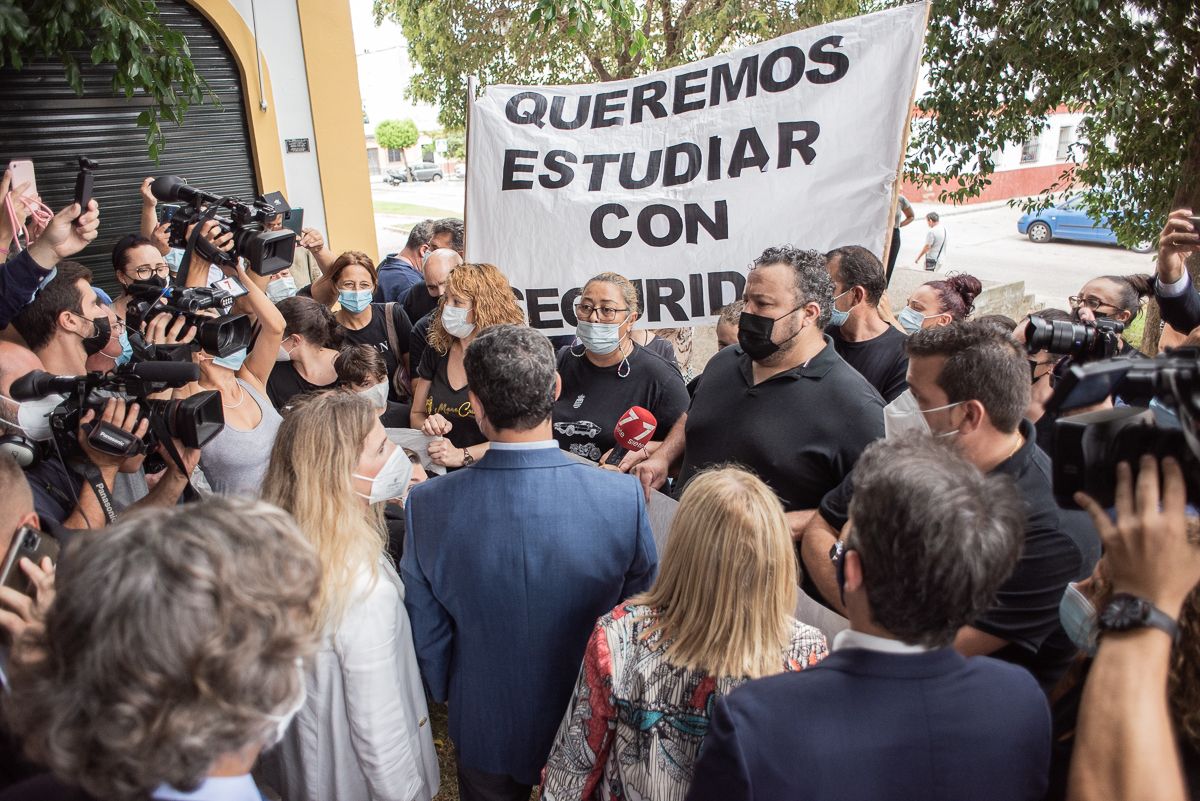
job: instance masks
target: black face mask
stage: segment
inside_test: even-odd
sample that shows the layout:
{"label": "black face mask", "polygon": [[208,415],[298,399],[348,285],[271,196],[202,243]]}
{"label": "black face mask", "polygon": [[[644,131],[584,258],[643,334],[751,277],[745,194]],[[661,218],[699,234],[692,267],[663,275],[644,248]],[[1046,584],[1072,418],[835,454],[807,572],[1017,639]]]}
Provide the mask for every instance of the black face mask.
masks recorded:
{"label": "black face mask", "polygon": [[781,346],[798,335],[798,331],[782,343],[776,343],[772,341],[773,328],[775,322],[796,312],[803,307],[799,306],[776,319],[744,312],[740,315],[738,331],[738,341],[743,351],[755,361],[762,361],[780,350]]}
{"label": "black face mask", "polygon": [[86,354],[90,356],[102,350],[108,343],[111,337],[111,327],[110,322],[107,316],[92,319],[88,318],[94,325],[94,332],[89,336],[82,339],[82,343]]}

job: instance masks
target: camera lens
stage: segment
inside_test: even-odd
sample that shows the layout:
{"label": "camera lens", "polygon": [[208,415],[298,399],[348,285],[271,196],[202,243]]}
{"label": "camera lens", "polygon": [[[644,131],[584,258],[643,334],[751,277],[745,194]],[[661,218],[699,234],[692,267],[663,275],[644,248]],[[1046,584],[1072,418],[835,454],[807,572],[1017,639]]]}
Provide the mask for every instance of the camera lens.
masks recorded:
{"label": "camera lens", "polygon": [[31,529],[25,532],[22,545],[25,550],[36,550],[40,543],[40,538],[39,533]]}

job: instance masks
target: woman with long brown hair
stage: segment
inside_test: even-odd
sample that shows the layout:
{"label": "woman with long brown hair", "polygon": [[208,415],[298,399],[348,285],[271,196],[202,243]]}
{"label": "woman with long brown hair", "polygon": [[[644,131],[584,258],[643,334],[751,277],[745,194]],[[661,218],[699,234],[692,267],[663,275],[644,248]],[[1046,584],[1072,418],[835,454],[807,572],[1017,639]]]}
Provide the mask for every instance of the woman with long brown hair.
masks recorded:
{"label": "woman with long brown hair", "polygon": [[654,586],[600,618],[587,647],[575,692],[552,748],[543,778],[542,798],[548,801],[618,797],[680,801],[688,792],[694,763],[705,735],[712,702],[748,680],[814,665],[828,653],[824,634],[792,618],[796,600],[797,569],[790,532],[780,501],[761,480],[738,468],[719,468],[696,475],[685,489],[671,528]]}

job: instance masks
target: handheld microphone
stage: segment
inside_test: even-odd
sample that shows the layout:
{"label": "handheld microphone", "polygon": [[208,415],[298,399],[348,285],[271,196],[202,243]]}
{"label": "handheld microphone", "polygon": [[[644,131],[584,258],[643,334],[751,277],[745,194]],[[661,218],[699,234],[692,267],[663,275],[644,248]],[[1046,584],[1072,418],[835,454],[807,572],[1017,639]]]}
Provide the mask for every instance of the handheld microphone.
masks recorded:
{"label": "handheld microphone", "polygon": [[626,453],[640,451],[650,442],[657,427],[657,420],[651,412],[640,406],[633,406],[619,418],[613,433],[617,444],[604,464],[612,466],[619,465]]}

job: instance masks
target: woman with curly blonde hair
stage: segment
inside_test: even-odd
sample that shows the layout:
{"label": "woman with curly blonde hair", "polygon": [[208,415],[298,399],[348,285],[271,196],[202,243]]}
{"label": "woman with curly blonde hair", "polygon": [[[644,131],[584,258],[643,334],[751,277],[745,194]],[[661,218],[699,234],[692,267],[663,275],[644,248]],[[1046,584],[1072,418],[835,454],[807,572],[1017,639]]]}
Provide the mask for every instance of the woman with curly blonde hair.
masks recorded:
{"label": "woman with curly blonde hair", "polygon": [[450,468],[469,466],[487,451],[487,440],[478,427],[468,396],[467,378],[463,358],[467,347],[478,333],[487,327],[503,324],[522,324],[526,321],[507,280],[496,266],[484,263],[467,263],[454,268],[449,274],[446,290],[433,314],[428,335],[429,344],[416,371],[410,426],[434,437],[445,437],[430,444],[429,453],[434,462]]}
{"label": "woman with curly blonde hair", "polygon": [[309,698],[280,745],[264,761],[263,776],[289,801],[330,801],[334,799],[371,799],[375,801],[429,801],[439,788],[438,765],[401,582],[385,553],[384,503],[406,494],[413,467],[405,452],[389,441],[371,401],[352,392],[330,391],[298,398],[286,417],[274,445],[264,487],[264,497],[292,514],[317,553],[323,580],[316,598],[315,625],[322,638],[308,678]]}
{"label": "woman with curly blonde hair", "polygon": [[12,797],[45,800],[81,797],[54,782],[54,778],[102,801],[259,799],[250,770],[262,749],[276,743],[306,696],[303,662],[315,649],[311,615],[320,575],[316,557],[290,517],[267,503],[214,497],[201,504],[143,511],[105,529],[75,534],[56,573],[56,597],[46,615],[44,629],[33,629],[10,665],[11,692],[2,694],[6,717],[33,759],[54,772],[11,789]]}

